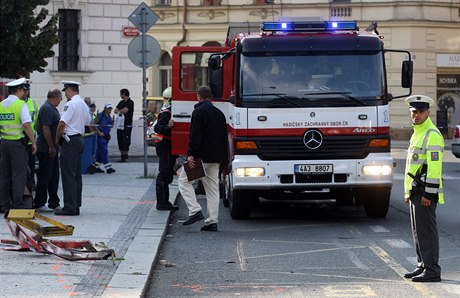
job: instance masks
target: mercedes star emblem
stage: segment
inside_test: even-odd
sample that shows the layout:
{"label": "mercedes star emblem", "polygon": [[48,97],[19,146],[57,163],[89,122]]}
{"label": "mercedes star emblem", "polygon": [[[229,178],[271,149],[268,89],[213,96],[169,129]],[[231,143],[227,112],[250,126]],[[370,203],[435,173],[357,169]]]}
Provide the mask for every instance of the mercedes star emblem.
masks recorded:
{"label": "mercedes star emblem", "polygon": [[320,131],[316,130],[317,129],[313,129],[308,131],[304,134],[303,142],[304,141],[305,146],[309,149],[313,150],[318,148],[322,145],[323,141],[323,137]]}

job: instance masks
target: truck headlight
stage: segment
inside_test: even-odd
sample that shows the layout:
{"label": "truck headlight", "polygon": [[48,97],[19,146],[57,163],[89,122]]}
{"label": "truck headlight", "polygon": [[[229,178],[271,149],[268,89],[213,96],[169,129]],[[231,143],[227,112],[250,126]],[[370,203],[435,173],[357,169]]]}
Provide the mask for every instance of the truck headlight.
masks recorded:
{"label": "truck headlight", "polygon": [[265,169],[263,168],[237,168],[235,172],[236,176],[241,177],[257,177],[264,176],[265,174]]}
{"label": "truck headlight", "polygon": [[392,168],[388,165],[366,165],[368,166],[363,166],[362,170],[364,174],[364,175],[373,176],[377,176],[390,175],[392,172]]}

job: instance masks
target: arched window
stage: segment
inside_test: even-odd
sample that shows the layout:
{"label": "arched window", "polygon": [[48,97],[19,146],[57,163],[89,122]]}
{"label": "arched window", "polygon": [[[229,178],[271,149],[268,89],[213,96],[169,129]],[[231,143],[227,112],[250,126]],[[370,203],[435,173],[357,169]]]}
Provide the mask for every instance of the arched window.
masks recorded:
{"label": "arched window", "polygon": [[171,86],[171,79],[172,77],[171,72],[172,68],[171,57],[168,52],[164,52],[161,57],[160,59],[159,68],[159,91],[160,95],[163,90],[168,87]]}

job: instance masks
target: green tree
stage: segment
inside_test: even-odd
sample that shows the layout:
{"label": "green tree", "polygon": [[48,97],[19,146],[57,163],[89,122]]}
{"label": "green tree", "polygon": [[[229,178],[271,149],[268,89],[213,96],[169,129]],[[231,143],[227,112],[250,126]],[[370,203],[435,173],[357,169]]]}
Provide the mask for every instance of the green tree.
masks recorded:
{"label": "green tree", "polygon": [[1,51],[0,60],[0,77],[13,78],[28,77],[31,72],[36,71],[43,72],[48,63],[44,59],[54,56],[53,45],[58,42],[57,29],[58,14],[48,16],[48,10],[42,7],[37,15],[34,10],[38,10],[37,6],[44,6],[48,4],[50,0],[0,0],[0,47]]}

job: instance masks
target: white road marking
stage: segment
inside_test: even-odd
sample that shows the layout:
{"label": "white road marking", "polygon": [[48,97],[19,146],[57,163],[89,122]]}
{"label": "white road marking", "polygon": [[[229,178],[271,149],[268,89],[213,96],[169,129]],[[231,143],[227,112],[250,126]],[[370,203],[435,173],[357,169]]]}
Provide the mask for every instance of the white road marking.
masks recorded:
{"label": "white road marking", "polygon": [[388,239],[384,241],[390,246],[394,248],[412,248],[412,246],[408,243],[405,241],[401,239]]}
{"label": "white road marking", "polygon": [[364,285],[332,285],[330,286],[326,286],[322,287],[324,292],[325,296],[330,297],[369,297],[376,296],[375,292],[368,286]]}
{"label": "white road marking", "polygon": [[386,228],[382,226],[370,226],[370,227],[374,232],[379,233],[386,233],[391,231]]}
{"label": "white road marking", "polygon": [[240,267],[242,271],[245,271],[246,269],[246,262],[244,254],[243,245],[243,241],[238,241],[237,246],[237,253]]}
{"label": "white road marking", "polygon": [[407,261],[415,266],[417,266],[417,257],[407,257],[406,259]]}

